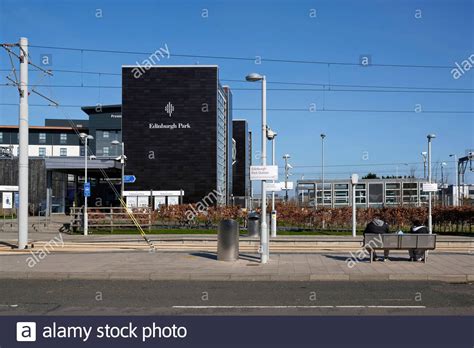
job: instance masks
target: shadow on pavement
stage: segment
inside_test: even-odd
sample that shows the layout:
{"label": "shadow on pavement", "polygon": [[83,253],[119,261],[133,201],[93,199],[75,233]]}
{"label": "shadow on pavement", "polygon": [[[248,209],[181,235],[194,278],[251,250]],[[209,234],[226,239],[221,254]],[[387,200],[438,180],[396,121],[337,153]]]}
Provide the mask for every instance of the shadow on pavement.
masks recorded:
{"label": "shadow on pavement", "polygon": [[[213,260],[217,260],[217,254],[213,252],[195,252],[197,253],[192,253],[189,255],[194,256],[201,257]],[[249,261],[255,262],[259,262],[260,258],[257,256],[245,254],[239,254],[239,259]]]}

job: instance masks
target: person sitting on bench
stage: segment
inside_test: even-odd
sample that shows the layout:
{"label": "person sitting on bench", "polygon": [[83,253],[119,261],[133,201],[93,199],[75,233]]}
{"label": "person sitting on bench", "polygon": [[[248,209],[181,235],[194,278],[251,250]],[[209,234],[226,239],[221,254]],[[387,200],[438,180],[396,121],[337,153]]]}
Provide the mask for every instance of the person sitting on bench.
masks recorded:
{"label": "person sitting on bench", "polygon": [[[410,233],[419,234],[427,234],[429,233],[427,227],[423,225],[421,221],[417,219],[412,220],[413,225],[411,228]],[[413,261],[423,261],[424,254],[423,250],[419,249],[410,249],[409,252],[410,260]]]}
{"label": "person sitting on bench", "polygon": [[[372,220],[367,225],[364,231],[364,235],[367,234],[384,234],[389,233],[389,226],[387,223],[383,221],[379,215],[375,215]],[[383,261],[387,261],[388,259],[389,254],[389,250],[384,250],[384,256]],[[374,261],[378,258],[374,249],[373,254],[373,259]],[[370,252],[370,247],[366,249]]]}

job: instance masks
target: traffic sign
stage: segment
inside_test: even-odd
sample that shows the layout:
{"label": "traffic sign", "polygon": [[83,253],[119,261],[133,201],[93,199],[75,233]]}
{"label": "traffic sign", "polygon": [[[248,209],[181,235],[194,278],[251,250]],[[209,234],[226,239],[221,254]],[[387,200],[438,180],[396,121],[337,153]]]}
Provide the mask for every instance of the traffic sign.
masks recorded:
{"label": "traffic sign", "polygon": [[91,195],[91,189],[90,182],[85,182],[84,185],[84,197],[90,197]]}
{"label": "traffic sign", "polygon": [[261,180],[277,180],[278,178],[278,166],[274,165],[271,165],[267,166],[251,166],[250,169],[250,180],[254,181]]}
{"label": "traffic sign", "polygon": [[437,183],[423,183],[422,186],[422,191],[427,192],[436,192],[438,191],[438,187]]}
{"label": "traffic sign", "polygon": [[265,186],[267,191],[273,192],[277,192],[281,191],[282,187],[281,188],[281,183],[277,182],[273,183],[274,182],[266,182]]}
{"label": "traffic sign", "polygon": [[123,179],[124,181],[124,183],[135,183],[136,179],[137,178],[133,175],[124,175]]}

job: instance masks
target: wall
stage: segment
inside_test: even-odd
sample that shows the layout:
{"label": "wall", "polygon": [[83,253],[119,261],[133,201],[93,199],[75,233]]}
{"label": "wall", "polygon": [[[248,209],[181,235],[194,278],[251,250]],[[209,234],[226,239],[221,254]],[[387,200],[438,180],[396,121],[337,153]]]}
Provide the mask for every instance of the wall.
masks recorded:
{"label": "wall", "polygon": [[[145,71],[139,79],[133,76],[138,72],[132,67],[122,67],[122,113],[123,137],[125,144],[125,153],[127,157],[126,174],[134,174],[137,179],[135,184],[126,184],[126,190],[184,190],[184,203],[200,201],[216,188],[216,105],[218,78],[217,67],[198,66],[194,67],[155,67]],[[170,116],[165,109],[167,105],[172,105],[174,109]],[[168,126],[173,128],[159,128]]]}

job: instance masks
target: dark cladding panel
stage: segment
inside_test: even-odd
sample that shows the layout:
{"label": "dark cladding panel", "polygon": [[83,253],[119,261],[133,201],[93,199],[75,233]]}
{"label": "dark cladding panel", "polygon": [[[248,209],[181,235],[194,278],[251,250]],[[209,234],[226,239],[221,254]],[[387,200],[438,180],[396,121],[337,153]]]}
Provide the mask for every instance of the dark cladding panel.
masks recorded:
{"label": "dark cladding panel", "polygon": [[126,184],[126,190],[185,190],[184,202],[197,202],[216,189],[216,115],[217,79],[217,67],[200,67],[154,67],[148,70],[140,70],[136,67],[122,67],[122,107],[123,139],[125,143],[125,153],[127,157],[126,174],[134,174],[137,179],[135,184]]}
{"label": "dark cladding panel", "polygon": [[248,153],[249,155],[248,128],[247,121],[243,120],[233,120],[233,138],[236,142],[236,162],[233,167],[233,195],[237,197],[249,196],[249,186],[250,184],[248,175],[249,169],[249,164]]}

